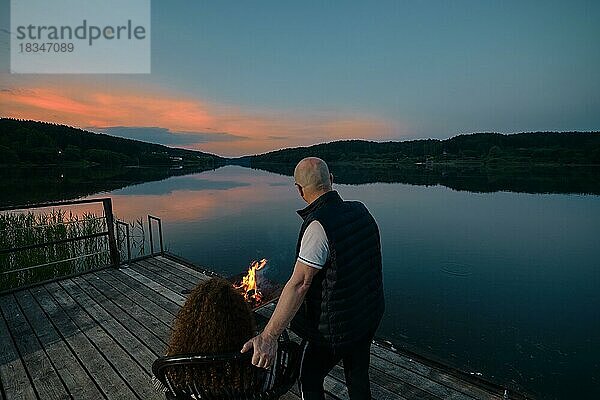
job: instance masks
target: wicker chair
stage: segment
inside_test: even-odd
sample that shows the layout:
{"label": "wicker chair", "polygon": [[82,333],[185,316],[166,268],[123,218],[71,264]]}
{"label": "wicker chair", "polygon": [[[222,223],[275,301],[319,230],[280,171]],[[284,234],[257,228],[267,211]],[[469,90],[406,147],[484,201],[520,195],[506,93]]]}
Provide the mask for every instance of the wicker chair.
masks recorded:
{"label": "wicker chair", "polygon": [[[152,368],[155,379],[159,381],[167,399],[238,400],[272,400],[277,399],[288,391],[296,380],[299,372],[300,345],[290,340],[286,333],[279,340],[276,359],[273,366],[268,370],[251,366],[252,351],[243,354],[238,352],[225,354],[181,355],[160,357],[153,363]],[[217,376],[223,384],[218,386],[206,384],[206,376]]]}

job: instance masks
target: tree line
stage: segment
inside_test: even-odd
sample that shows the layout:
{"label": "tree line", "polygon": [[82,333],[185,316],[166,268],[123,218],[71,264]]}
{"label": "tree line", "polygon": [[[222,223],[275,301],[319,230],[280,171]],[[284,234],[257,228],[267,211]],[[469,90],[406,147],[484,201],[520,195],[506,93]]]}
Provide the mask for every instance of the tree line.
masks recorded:
{"label": "tree line", "polygon": [[[507,165],[523,164],[580,165],[600,165],[600,132],[533,132],[512,134],[486,133],[462,134],[445,140],[435,139],[378,142],[361,140],[345,140],[302,147],[284,149],[243,158],[253,166],[272,163],[295,165],[301,159],[307,156],[317,156],[329,162],[346,163],[360,163],[368,166],[424,163],[431,164],[451,164],[470,163],[502,168]],[[0,165],[19,165],[24,166],[47,165],[94,165],[113,166],[136,165],[152,166],[182,164],[216,167],[224,164],[227,160],[218,156],[197,151],[167,147],[167,146],[91,132],[59,124],[6,118],[0,118]]]}
{"label": "tree line", "polygon": [[0,118],[0,164],[24,166],[46,165],[99,165],[113,167],[129,165],[146,166],[160,166],[178,164],[216,166],[225,162],[221,157],[197,151],[167,147],[167,146],[91,132],[59,124],[7,118]]}
{"label": "tree line", "polygon": [[249,157],[253,166],[269,163],[295,164],[305,156],[317,156],[329,162],[347,163],[360,162],[368,165],[389,164],[438,163],[440,164],[471,163],[501,166],[507,164],[600,165],[600,132],[534,132],[512,134],[484,133],[462,134],[445,140],[435,139],[425,139],[402,141],[377,142],[361,140],[344,140],[310,146],[279,150]]}

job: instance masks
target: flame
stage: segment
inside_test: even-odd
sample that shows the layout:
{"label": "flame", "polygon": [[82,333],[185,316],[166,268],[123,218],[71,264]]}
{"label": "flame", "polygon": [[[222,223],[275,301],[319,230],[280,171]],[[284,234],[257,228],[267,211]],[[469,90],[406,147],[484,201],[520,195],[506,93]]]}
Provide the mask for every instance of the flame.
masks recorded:
{"label": "flame", "polygon": [[242,279],[241,283],[237,285],[233,285],[235,289],[240,289],[244,295],[245,300],[254,303],[258,303],[262,300],[262,296],[258,288],[257,276],[256,272],[262,269],[266,265],[267,261],[266,259],[263,259],[259,261],[252,261],[249,268],[247,273]]}

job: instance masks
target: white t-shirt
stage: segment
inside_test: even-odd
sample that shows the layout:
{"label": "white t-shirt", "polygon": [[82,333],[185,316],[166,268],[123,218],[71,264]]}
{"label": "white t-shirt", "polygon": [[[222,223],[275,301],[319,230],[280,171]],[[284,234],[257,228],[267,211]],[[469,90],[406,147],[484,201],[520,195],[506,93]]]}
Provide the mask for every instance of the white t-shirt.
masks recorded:
{"label": "white t-shirt", "polygon": [[329,255],[329,246],[327,237],[323,227],[318,221],[314,220],[308,226],[304,232],[301,242],[299,255],[297,260],[306,265],[319,269],[323,268]]}

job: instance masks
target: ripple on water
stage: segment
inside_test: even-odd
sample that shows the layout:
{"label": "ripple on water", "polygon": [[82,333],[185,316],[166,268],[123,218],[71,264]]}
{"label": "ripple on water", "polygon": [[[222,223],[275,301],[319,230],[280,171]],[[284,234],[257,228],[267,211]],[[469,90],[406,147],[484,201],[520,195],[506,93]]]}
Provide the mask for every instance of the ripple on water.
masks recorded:
{"label": "ripple on water", "polygon": [[442,272],[447,275],[461,277],[467,277],[472,275],[474,269],[472,265],[459,262],[445,261],[441,263],[440,268]]}

